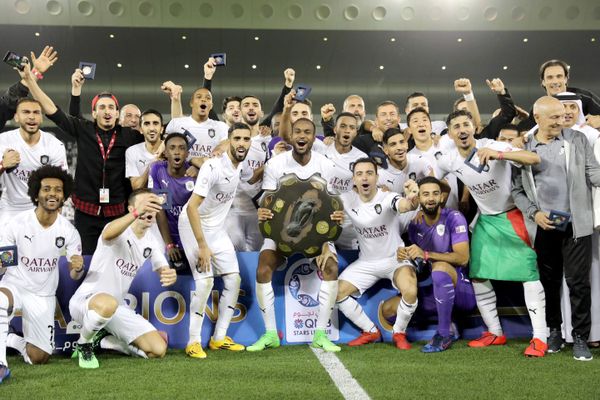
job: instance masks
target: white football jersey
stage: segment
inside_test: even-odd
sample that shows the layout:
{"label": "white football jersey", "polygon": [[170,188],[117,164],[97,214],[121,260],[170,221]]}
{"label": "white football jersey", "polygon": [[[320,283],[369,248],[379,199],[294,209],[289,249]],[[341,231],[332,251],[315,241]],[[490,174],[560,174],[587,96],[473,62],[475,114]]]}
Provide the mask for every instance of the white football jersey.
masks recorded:
{"label": "white football jersey", "polygon": [[[240,179],[245,180],[249,178],[245,173],[243,169],[243,164],[241,161],[235,168],[226,152],[220,157],[216,158],[212,158],[204,162],[197,176],[194,193],[204,198],[204,199],[198,210],[201,218],[201,225],[203,230],[219,230],[223,228],[225,219],[233,201]],[[179,219],[189,219],[186,211],[187,207],[187,202]]]}
{"label": "white football jersey", "polygon": [[[244,175],[251,177],[255,170],[263,166],[267,161],[269,157],[269,151],[268,146],[273,137],[267,136],[256,135],[251,138],[251,146],[243,163]],[[260,181],[250,185],[247,181],[242,180],[240,183],[232,205],[232,211],[256,214],[256,208],[251,200],[260,192],[262,183]]]}
{"label": "white football jersey", "polygon": [[[511,163],[503,160],[495,160],[489,161],[487,166],[480,173],[467,165],[457,148],[440,156],[436,165],[436,176],[441,179],[451,172],[465,184],[476,202],[481,213],[485,215],[496,215],[513,209],[515,205],[511,193],[512,184],[511,179]],[[480,139],[476,141],[476,149],[487,147],[497,151],[508,152],[521,150],[507,143],[499,142],[489,139]],[[479,163],[476,154],[472,163]]]}
{"label": "white football jersey", "polygon": [[388,162],[388,169],[378,168],[378,185],[384,186],[385,185],[390,191],[398,193],[404,193],[404,184],[407,180],[411,179],[416,182],[426,176],[430,175],[433,171],[433,167],[429,159],[410,154],[407,154],[407,166],[402,170],[397,169]]}
{"label": "white football jersey", "polygon": [[328,182],[328,189],[333,192],[337,191],[331,185],[332,177],[335,176],[336,167],[335,163],[317,152],[311,150],[311,157],[308,163],[304,166],[299,164],[293,157],[293,151],[288,151],[272,158],[268,161],[265,167],[262,186],[263,190],[277,190],[279,180],[283,175],[293,173],[297,175],[299,179],[309,179],[313,174],[318,174]]}
{"label": "white football jersey", "polygon": [[150,164],[157,159],[156,155],[149,152],[146,147],[146,143],[144,142],[131,146],[127,149],[125,154],[126,160],[126,165],[125,172],[126,178],[141,176],[147,168],[149,168]]}
{"label": "white football jersey", "polygon": [[228,138],[228,127],[224,122],[207,119],[206,121],[199,123],[190,116],[186,117],[175,118],[170,121],[166,128],[166,133],[184,133],[186,130],[197,139],[189,151],[189,158],[194,157],[209,157],[213,151],[220,142]]}
{"label": "white football jersey", "polygon": [[73,296],[80,296],[84,297],[90,294],[101,292],[107,293],[114,297],[120,304],[124,304],[124,299],[136,275],[146,260],[150,259],[153,271],[169,265],[163,253],[164,249],[158,242],[156,238],[148,228],[143,238],[137,238],[130,225],[121,235],[110,241],[103,240],[102,235],[99,237],[97,247],[92,258],[88,272],[82,283]]}
{"label": "white football jersey", "polygon": [[395,257],[397,248],[405,245],[400,235],[407,230],[409,224],[415,213],[409,212],[398,215],[395,204],[402,199],[398,193],[392,192],[385,192],[378,188],[376,196],[368,203],[362,201],[357,193],[353,191],[342,193],[341,196],[347,216],[350,218],[352,225],[357,233],[359,248],[359,259],[372,261]]}
{"label": "white football jersey", "polygon": [[20,154],[20,162],[15,169],[9,172],[5,171],[0,177],[0,181],[4,189],[0,201],[0,209],[3,213],[7,212],[16,212],[28,210],[35,207],[27,194],[29,177],[33,171],[44,165],[51,165],[58,166],[66,170],[68,168],[64,144],[50,133],[40,131],[41,134],[40,139],[34,146],[29,146],[22,138],[18,128],[4,133],[0,134],[0,157],[6,151],[10,149],[15,150]]}
{"label": "white football jersey", "polygon": [[353,146],[348,153],[340,154],[335,147],[335,143],[331,143],[330,145],[326,145],[318,139],[313,145],[313,150],[323,155],[334,162],[336,167],[334,174],[330,179],[329,185],[336,190],[341,193],[349,191],[353,189],[352,170],[353,165],[356,160],[367,157],[365,153]]}
{"label": "white football jersey", "polygon": [[81,243],[80,236],[76,229],[65,217],[58,215],[54,223],[49,228],[44,228],[39,222],[34,210],[29,210],[17,213],[1,231],[0,246],[17,245],[19,265],[12,267],[7,267],[5,275],[0,282],[8,283],[40,296],[54,296],[58,287],[59,277],[58,261],[61,255],[66,255],[68,261],[72,255],[81,255]]}
{"label": "white football jersey", "polygon": [[[427,158],[432,166],[437,165],[437,160],[443,153],[456,148],[453,141],[451,140],[445,142],[453,145],[444,148],[441,146],[431,146],[428,150],[424,151],[420,150],[415,147],[409,151],[409,155],[414,155]],[[445,178],[451,190],[445,206],[447,208],[451,208],[458,211],[459,198],[457,178],[454,174],[448,174]],[[449,137],[446,134],[441,139]],[[442,144],[442,140],[440,140],[440,145]]]}

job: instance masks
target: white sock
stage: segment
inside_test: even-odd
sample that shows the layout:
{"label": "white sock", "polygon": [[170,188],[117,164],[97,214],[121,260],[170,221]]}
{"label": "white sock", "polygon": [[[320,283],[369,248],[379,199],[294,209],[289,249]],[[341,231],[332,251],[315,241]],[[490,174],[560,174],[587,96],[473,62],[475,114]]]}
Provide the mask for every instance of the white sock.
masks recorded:
{"label": "white sock", "polygon": [[377,327],[370,319],[366,314],[363,309],[353,297],[349,296],[344,299],[336,303],[340,311],[352,322],[357,326],[364,332],[369,332],[373,333],[377,331]]}
{"label": "white sock", "polygon": [[503,332],[498,315],[496,304],[497,301],[495,292],[490,281],[487,280],[482,282],[472,281],[476,299],[476,303],[479,311],[484,323],[486,326],[488,331],[495,335],[499,336],[503,335]]}
{"label": "white sock", "polygon": [[11,333],[7,335],[6,346],[14,349],[18,351],[22,356],[24,360],[27,364],[32,364],[29,356],[27,352],[27,343],[24,338],[14,333]]}
{"label": "white sock", "polygon": [[8,309],[9,302],[7,296],[2,292],[0,292],[0,364],[8,367],[6,356],[7,337],[9,328]]}
{"label": "white sock", "polygon": [[84,315],[82,326],[80,333],[80,337],[78,343],[82,344],[91,342],[95,334],[101,329],[109,322],[112,317],[106,318],[100,315],[95,311],[89,308]]}
{"label": "white sock", "polygon": [[113,335],[109,335],[100,340],[100,346],[102,349],[118,351],[126,355],[137,356],[144,358],[148,358],[145,352],[144,352],[137,347],[131,344],[128,344],[122,340]]}
{"label": "white sock", "polygon": [[196,286],[196,290],[191,293],[190,310],[189,338],[188,345],[196,342],[201,343],[201,333],[205,312],[206,305],[214,283],[214,278],[207,278],[205,279],[200,279],[195,281]]}
{"label": "white sock", "polygon": [[323,281],[322,280],[318,297],[319,303],[318,317],[317,318],[316,329],[326,329],[328,325],[334,307],[338,289],[338,283],[337,279],[330,281]]}
{"label": "white sock", "polygon": [[275,314],[274,298],[274,294],[273,287],[271,282],[263,283],[256,282],[256,290],[257,298],[260,310],[261,310],[266,330],[268,331],[277,330]]}
{"label": "white sock", "polygon": [[401,298],[397,310],[396,320],[393,326],[393,333],[405,333],[409,322],[416,309],[418,304],[418,300],[413,304],[409,304],[405,302],[404,298]]}
{"label": "white sock", "polygon": [[537,281],[523,282],[524,294],[526,306],[529,314],[533,330],[533,337],[538,339],[545,343],[547,338],[547,327],[545,309],[546,308],[545,301],[545,294],[543,286],[540,280],[535,280]]}
{"label": "white sock", "polygon": [[218,309],[219,315],[217,320],[213,337],[214,341],[220,341],[224,339],[232,318],[238,298],[241,280],[241,276],[237,273],[222,275],[223,283],[223,290],[220,297]]}

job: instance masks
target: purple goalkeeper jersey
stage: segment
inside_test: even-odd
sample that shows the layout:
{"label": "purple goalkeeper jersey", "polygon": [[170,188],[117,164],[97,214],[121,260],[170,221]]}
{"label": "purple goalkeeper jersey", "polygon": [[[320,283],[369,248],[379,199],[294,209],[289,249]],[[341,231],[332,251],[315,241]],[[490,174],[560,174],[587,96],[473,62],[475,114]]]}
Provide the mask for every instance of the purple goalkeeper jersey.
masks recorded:
{"label": "purple goalkeeper jersey", "polygon": [[443,208],[439,219],[436,224],[430,226],[424,221],[420,223],[411,222],[408,229],[410,241],[426,251],[441,253],[453,252],[452,245],[461,242],[468,242],[468,225],[464,216],[458,211],[448,208]]}
{"label": "purple goalkeeper jersey", "polygon": [[[169,210],[165,210],[168,222],[169,230],[174,243],[182,248],[181,242],[179,237],[178,224],[178,219],[183,207],[192,195],[195,185],[195,178],[185,176],[181,178],[175,178],[169,175],[167,171],[167,161],[160,161],[152,164],[150,169],[148,187],[155,189],[168,189],[172,196],[172,208]],[[184,168],[189,168],[190,164],[186,162]]]}

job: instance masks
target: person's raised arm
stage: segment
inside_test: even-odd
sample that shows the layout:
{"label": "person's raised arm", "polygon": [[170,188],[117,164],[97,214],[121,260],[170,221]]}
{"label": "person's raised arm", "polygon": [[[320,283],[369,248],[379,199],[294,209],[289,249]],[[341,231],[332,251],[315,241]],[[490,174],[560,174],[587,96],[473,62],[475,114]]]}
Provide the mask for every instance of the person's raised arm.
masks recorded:
{"label": "person's raised arm", "polygon": [[323,129],[324,135],[325,137],[334,136],[334,119],[333,117],[336,111],[334,105],[330,103],[321,106],[321,125]]}
{"label": "person's raised arm", "polygon": [[454,81],[454,88],[456,92],[462,95],[466,102],[468,111],[472,114],[473,118],[473,122],[476,128],[476,132],[480,132],[482,128],[481,118],[477,103],[472,90],[472,86],[470,80],[466,78],[461,78]]}
{"label": "person's raised arm", "polygon": [[30,92],[34,99],[40,102],[43,112],[48,115],[52,115],[56,113],[58,109],[54,103],[39,86],[35,77],[30,68],[29,64],[25,64],[23,70],[18,72],[26,86],[28,87]]}
{"label": "person's raised arm", "polygon": [[161,86],[161,90],[168,95],[170,99],[170,103],[171,119],[182,117],[183,113],[181,100],[182,90],[183,92],[182,86],[178,85],[171,81],[165,81]]}
{"label": "person's raised arm", "polygon": [[265,117],[261,123],[261,125],[271,126],[271,122],[273,117],[277,114],[282,112],[284,107],[285,96],[290,92],[293,86],[295,79],[295,70],[291,68],[287,68],[284,72],[284,85],[278,98],[274,104],[269,114]]}
{"label": "person's raised arm", "polygon": [[77,68],[74,72],[71,77],[71,96],[69,106],[69,114],[75,117],[80,118],[82,117],[81,110],[81,103],[80,98],[82,90],[85,80],[82,69]]}
{"label": "person's raised arm", "polygon": [[132,210],[125,215],[108,223],[102,233],[102,240],[109,242],[115,239],[119,236],[138,218],[147,212],[160,212],[162,208],[159,197],[156,194],[150,193],[146,195],[138,195]]}
{"label": "person's raised arm", "polygon": [[487,125],[482,131],[480,137],[496,140],[502,127],[506,124],[510,123],[517,114],[517,111],[514,103],[510,95],[506,89],[501,79],[496,78],[492,80],[486,80],[486,83],[492,92],[496,94],[500,105],[500,113],[491,119]]}
{"label": "person's raised arm", "polygon": [[[212,94],[212,80],[216,71],[216,62],[213,57],[209,57],[203,68],[204,69],[204,73],[203,88],[208,89]],[[209,119],[215,120],[219,120],[218,116],[213,107],[209,112]]]}
{"label": "person's raised arm", "polygon": [[538,164],[542,161],[539,155],[530,151],[523,150],[503,152],[504,151],[499,151],[485,147],[476,151],[481,164],[486,164],[490,160],[502,160],[511,161],[519,164],[523,166]]}
{"label": "person's raised arm", "polygon": [[279,136],[286,142],[290,142],[291,132],[291,111],[294,101],[295,91],[291,90],[285,97],[284,102],[284,107],[282,113],[280,125],[279,130]]}

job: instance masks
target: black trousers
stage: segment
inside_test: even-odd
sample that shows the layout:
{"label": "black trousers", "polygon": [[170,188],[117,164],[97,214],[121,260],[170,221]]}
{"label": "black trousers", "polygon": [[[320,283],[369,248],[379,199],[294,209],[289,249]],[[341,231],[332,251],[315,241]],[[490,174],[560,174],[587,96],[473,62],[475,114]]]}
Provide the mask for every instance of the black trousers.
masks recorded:
{"label": "black trousers", "polygon": [[570,301],[572,316],[573,336],[578,335],[587,340],[591,327],[591,297],[590,274],[592,255],[592,235],[574,239],[571,223],[564,232],[556,230],[546,231],[538,227],[535,242],[535,247],[538,258],[538,266],[546,297],[546,321],[550,329],[561,329],[562,319],[560,301],[563,273],[570,293]]}
{"label": "black trousers", "polygon": [[96,248],[98,239],[103,229],[108,223],[120,216],[112,217],[94,216],[84,213],[76,209],[75,212],[75,217],[74,224],[80,235],[82,243],[82,255],[93,255]]}

